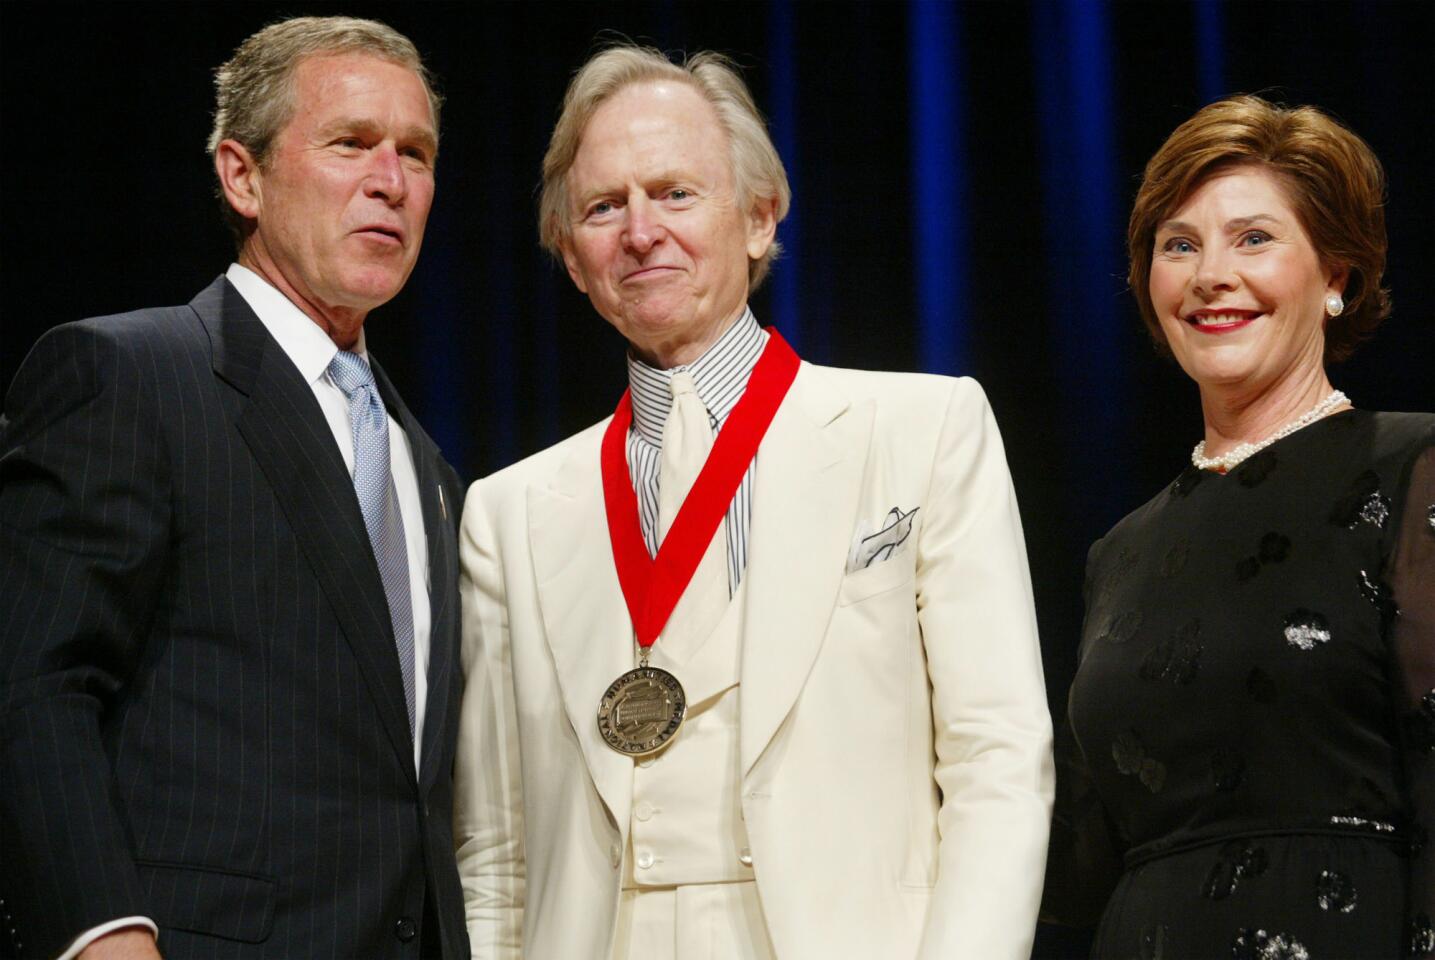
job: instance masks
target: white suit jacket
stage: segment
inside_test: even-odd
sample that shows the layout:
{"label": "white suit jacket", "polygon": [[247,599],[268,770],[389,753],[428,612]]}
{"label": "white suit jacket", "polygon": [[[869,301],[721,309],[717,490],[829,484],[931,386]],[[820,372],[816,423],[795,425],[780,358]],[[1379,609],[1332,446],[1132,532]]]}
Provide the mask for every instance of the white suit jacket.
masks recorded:
{"label": "white suit jacket", "polygon": [[[740,720],[741,804],[762,908],[778,958],[994,960],[1029,956],[1042,884],[1052,789],[1051,734],[1020,520],[997,428],[980,387],[973,380],[822,368],[804,363],[757,453],[742,625]],[[633,761],[604,745],[595,726],[599,697],[615,677],[634,666],[633,633],[614,567],[601,486],[600,445],[606,421],[473,485],[466,501],[461,532],[464,692],[455,780],[456,841],[474,958],[597,960],[610,954],[630,819]],[[916,511],[910,536],[884,561],[846,573],[853,542],[881,525],[892,507]]]}

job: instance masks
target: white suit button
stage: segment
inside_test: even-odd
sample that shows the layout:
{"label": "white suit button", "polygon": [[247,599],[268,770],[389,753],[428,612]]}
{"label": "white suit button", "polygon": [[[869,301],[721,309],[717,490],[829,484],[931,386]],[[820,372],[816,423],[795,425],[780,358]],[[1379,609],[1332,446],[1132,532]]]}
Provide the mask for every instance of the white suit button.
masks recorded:
{"label": "white suit button", "polygon": [[647,869],[652,867],[654,863],[654,857],[652,853],[647,851],[642,851],[637,857],[636,863],[639,868],[643,869]]}
{"label": "white suit button", "polygon": [[745,866],[751,866],[753,861],[749,848],[744,847],[740,850],[738,860]]}
{"label": "white suit button", "polygon": [[621,851],[618,845],[615,844],[610,846],[609,855],[610,863],[614,868],[618,867],[621,861]]}
{"label": "white suit button", "polygon": [[652,818],[656,811],[648,802],[640,802],[635,808],[634,812],[636,817],[640,821],[646,821]]}

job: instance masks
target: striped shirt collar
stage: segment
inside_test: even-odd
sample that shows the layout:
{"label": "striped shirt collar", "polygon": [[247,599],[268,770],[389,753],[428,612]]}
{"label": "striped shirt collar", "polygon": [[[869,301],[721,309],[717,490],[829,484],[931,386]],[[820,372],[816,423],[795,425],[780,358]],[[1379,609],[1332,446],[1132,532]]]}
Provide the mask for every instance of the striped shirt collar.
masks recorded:
{"label": "striped shirt collar", "polygon": [[660,449],[664,425],[673,403],[669,384],[673,373],[687,370],[693,377],[696,393],[719,428],[744,392],[748,379],[768,339],[749,308],[745,307],[743,313],[716,342],[693,363],[663,370],[647,365],[629,351],[627,362],[633,413],[633,428],[645,441]]}

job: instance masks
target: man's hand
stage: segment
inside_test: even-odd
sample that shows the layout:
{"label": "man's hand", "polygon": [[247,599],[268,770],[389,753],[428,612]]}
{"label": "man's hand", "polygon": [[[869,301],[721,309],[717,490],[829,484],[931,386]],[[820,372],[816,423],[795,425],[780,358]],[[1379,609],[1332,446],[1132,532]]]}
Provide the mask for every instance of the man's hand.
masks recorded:
{"label": "man's hand", "polygon": [[153,934],[147,929],[130,927],[114,931],[98,938],[87,946],[75,960],[162,960]]}

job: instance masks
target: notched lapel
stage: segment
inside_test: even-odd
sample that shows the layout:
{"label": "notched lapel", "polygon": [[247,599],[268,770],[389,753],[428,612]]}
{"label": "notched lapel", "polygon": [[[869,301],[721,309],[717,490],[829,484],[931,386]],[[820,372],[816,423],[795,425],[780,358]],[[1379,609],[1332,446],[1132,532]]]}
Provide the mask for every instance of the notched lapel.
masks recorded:
{"label": "notched lapel", "polygon": [[416,786],[412,745],[400,670],[382,583],[347,469],[310,388],[237,291],[221,278],[191,303],[210,335],[215,373],[247,396],[236,425],[277,499],[302,552],[320,584],[358,662],[382,722],[412,784]]}
{"label": "notched lapel", "polygon": [[874,413],[871,403],[853,405],[816,369],[804,364],[759,449],[754,485],[750,553],[744,581],[748,594],[744,610],[740,739],[741,771],[747,776],[796,702],[821,646],[837,599],[870,442]]}
{"label": "notched lapel", "polygon": [[563,704],[596,787],[621,833],[628,830],[633,761],[608,747],[598,734],[596,718],[600,697],[614,679],[634,666],[632,627],[615,570],[606,519],[599,464],[602,430],[594,429],[590,441],[580,444],[548,488],[530,488],[527,502],[530,545],[544,632],[555,666]]}

